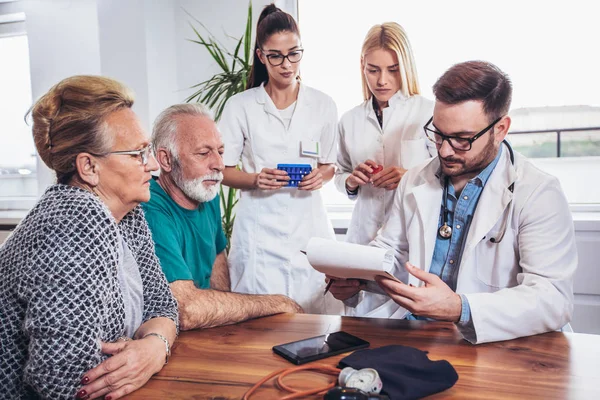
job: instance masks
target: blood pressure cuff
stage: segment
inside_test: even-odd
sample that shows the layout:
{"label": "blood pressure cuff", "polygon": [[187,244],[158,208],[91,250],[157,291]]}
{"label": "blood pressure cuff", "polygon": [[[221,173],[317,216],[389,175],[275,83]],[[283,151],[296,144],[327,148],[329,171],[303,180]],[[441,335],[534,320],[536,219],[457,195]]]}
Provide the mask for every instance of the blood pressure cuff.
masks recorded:
{"label": "blood pressure cuff", "polygon": [[339,368],[350,367],[356,369],[371,368],[376,369],[383,383],[382,394],[387,394],[392,400],[417,399],[443,391],[453,386],[458,379],[458,374],[450,363],[446,360],[432,361],[427,356],[427,352],[411,347],[399,345],[391,345],[373,349],[358,350],[340,361]]}

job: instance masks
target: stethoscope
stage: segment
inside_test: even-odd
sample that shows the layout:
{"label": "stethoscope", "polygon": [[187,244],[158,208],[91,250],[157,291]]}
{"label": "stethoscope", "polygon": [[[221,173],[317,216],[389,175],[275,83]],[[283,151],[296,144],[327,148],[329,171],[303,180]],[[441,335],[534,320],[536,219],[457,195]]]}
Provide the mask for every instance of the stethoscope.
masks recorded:
{"label": "stethoscope", "polygon": [[[448,187],[449,179],[446,175],[445,180],[443,196],[443,223],[438,230],[438,234],[439,238],[444,239],[449,239],[452,235],[452,227],[448,226],[449,215],[449,211],[447,207]],[[509,218],[503,218],[503,221],[501,229],[501,234],[496,237],[490,238],[490,242],[495,243],[501,242],[504,237],[507,227],[508,222],[507,219]],[[509,143],[505,140],[503,142],[508,149],[510,157],[511,163],[514,167],[514,154],[512,149]],[[514,181],[508,188],[508,189],[512,194],[514,190]],[[512,198],[510,201],[512,207]]]}

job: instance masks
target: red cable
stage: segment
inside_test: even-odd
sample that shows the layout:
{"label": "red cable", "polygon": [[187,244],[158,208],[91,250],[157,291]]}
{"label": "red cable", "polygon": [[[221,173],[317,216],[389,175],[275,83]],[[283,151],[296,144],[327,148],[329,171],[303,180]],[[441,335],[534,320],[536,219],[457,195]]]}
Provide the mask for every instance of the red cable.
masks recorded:
{"label": "red cable", "polygon": [[324,387],[300,391],[287,385],[282,381],[284,377],[292,373],[300,371],[314,371],[329,375],[338,376],[341,370],[330,365],[316,364],[312,364],[308,365],[283,369],[272,373],[263,378],[247,391],[242,398],[244,400],[248,400],[252,394],[266,382],[277,375],[277,385],[283,390],[292,393],[280,399],[283,400],[288,400],[295,399],[315,394],[324,393],[335,386],[337,379]]}

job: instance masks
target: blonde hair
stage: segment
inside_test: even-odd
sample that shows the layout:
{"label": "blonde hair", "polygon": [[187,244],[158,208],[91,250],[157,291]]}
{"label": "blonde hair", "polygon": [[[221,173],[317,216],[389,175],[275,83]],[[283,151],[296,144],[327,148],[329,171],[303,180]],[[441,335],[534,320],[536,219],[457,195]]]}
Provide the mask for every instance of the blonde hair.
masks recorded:
{"label": "blonde hair", "polygon": [[54,86],[35,103],[28,112],[33,120],[33,137],[39,155],[46,165],[55,171],[58,183],[69,183],[76,172],[75,162],[77,155],[83,152],[100,155],[110,151],[114,139],[107,132],[105,120],[108,115],[122,108],[133,106],[134,98],[132,92],[124,85],[112,79],[98,76],[73,76],[63,80]]}
{"label": "blonde hair", "polygon": [[[400,25],[394,22],[387,22],[380,25],[373,26],[368,32],[363,43],[361,54],[361,61],[371,51],[380,49],[389,50],[396,54],[399,62],[400,90],[405,96],[412,96],[420,93],[416,66],[409,40],[405,31]],[[372,94],[368,87],[362,66],[361,67],[361,73],[363,93],[364,100],[371,99]]]}

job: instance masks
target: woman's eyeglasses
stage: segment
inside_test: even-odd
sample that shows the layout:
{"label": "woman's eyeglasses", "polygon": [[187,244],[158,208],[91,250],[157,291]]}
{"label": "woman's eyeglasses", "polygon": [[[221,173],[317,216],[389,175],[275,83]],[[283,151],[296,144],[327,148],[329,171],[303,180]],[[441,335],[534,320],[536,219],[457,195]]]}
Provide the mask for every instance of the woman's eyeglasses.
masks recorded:
{"label": "woman's eyeglasses", "polygon": [[152,144],[151,143],[144,147],[145,148],[139,150],[119,151],[115,151],[106,153],[106,155],[114,154],[117,155],[129,155],[136,156],[141,158],[142,165],[147,165],[153,148]]}
{"label": "woman's eyeglasses", "polygon": [[265,58],[266,57],[270,65],[274,66],[278,66],[282,64],[286,58],[287,58],[290,63],[295,63],[299,62],[302,58],[304,49],[298,49],[293,51],[292,51],[285,55],[279,53],[275,53],[265,54]]}

